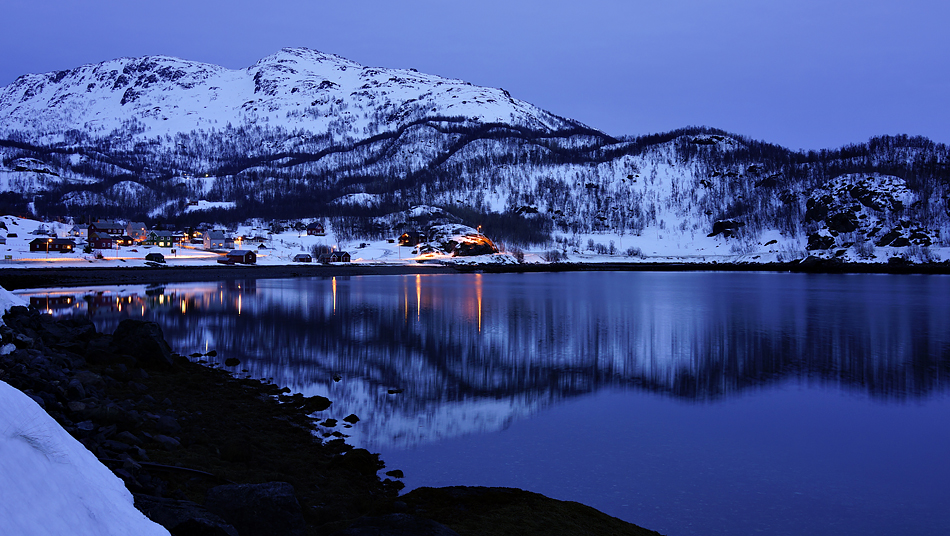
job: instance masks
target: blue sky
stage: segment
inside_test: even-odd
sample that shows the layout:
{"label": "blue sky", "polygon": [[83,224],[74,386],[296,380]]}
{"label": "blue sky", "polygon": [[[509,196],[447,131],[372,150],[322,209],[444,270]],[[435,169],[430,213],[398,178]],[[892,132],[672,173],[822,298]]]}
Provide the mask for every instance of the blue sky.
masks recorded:
{"label": "blue sky", "polygon": [[464,2],[428,0],[337,2],[278,0],[265,2],[206,0],[127,1],[7,0],[4,11],[4,31],[0,33],[0,85],[7,85],[21,74],[65,69],[118,57],[163,54],[235,68],[246,67],[286,46],[302,46],[340,55],[369,66],[408,68],[508,90],[512,95],[617,136],[662,132],[689,125],[712,126],[797,149],[831,148],[885,134],[923,135],[950,144],[950,33],[944,28],[950,17],[950,3],[933,0],[798,0],[794,2],[759,0],[629,0],[547,1],[487,0]]}

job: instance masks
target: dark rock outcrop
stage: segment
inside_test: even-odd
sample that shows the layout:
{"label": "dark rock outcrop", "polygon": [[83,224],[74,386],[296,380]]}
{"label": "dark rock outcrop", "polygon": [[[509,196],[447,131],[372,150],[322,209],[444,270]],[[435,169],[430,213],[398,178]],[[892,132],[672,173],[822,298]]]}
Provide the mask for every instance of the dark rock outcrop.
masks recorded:
{"label": "dark rock outcrop", "polygon": [[171,350],[164,338],[161,328],[157,323],[126,319],[119,324],[112,336],[112,348],[117,353],[131,355],[138,359],[141,366],[148,368],[165,369],[172,367],[174,363]]}
{"label": "dark rock outcrop", "polygon": [[808,242],[806,248],[808,250],[828,249],[834,246],[835,241],[834,237],[822,235],[817,233],[808,235]]}
{"label": "dark rock outcrop", "polygon": [[714,222],[712,232],[706,236],[713,237],[721,234],[727,238],[735,236],[735,235],[739,228],[743,227],[746,224],[737,220],[721,220]]}

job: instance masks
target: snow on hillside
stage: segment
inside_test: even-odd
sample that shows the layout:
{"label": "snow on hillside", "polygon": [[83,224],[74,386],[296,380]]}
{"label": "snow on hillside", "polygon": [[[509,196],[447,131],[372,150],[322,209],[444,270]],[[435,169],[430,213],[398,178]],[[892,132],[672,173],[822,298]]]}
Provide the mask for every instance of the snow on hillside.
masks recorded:
{"label": "snow on hillside", "polygon": [[122,482],[97,460],[95,456],[57,424],[39,405],[23,393],[4,382],[0,382],[0,458],[0,517],[3,533],[11,535],[72,535],[77,536],[168,535],[165,529],[149,520],[133,506],[133,498]]}
{"label": "snow on hillside", "polygon": [[185,210],[185,212],[205,211],[207,210],[219,208],[228,209],[234,208],[235,204],[234,202],[212,202],[203,200],[199,200],[194,204],[190,204]]}

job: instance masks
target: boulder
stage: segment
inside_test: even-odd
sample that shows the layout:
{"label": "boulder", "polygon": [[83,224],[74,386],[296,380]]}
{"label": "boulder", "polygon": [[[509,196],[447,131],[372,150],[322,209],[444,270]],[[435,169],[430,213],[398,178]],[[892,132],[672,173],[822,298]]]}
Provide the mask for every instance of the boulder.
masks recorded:
{"label": "boulder", "polygon": [[808,242],[806,246],[806,250],[828,249],[834,246],[834,237],[823,235],[816,233],[812,234],[808,235]]}
{"label": "boulder", "polygon": [[274,534],[289,536],[304,536],[306,532],[306,524],[292,486],[284,482],[268,482],[260,484],[239,484],[218,486],[208,490],[205,505],[209,511],[218,515],[235,527],[241,536],[268,536]]}
{"label": "boulder", "polygon": [[846,233],[853,232],[857,229],[859,224],[856,213],[852,211],[843,212],[837,213],[828,217],[827,222],[829,229],[842,233]]}
{"label": "boulder", "polygon": [[160,433],[173,435],[181,432],[181,427],[175,418],[168,415],[162,415],[155,421],[156,428]]}
{"label": "boulder", "polygon": [[381,469],[385,467],[385,464],[379,460],[379,455],[372,453],[365,449],[359,448],[351,450],[342,456],[338,457],[333,461],[333,465],[366,476],[373,476]]}
{"label": "boulder", "polygon": [[158,435],[153,436],[153,439],[160,444],[167,450],[171,451],[176,450],[181,446],[181,443],[176,439],[172,437],[161,434],[156,434]]}
{"label": "boulder", "polygon": [[829,195],[825,195],[817,198],[809,198],[806,202],[806,211],[804,217],[804,222],[815,221],[820,221],[825,219],[829,212],[829,206],[834,203],[835,199]]}
{"label": "boulder", "polygon": [[881,237],[876,244],[877,246],[882,247],[891,245],[893,241],[902,236],[899,230],[894,229],[890,231]]}
{"label": "boulder", "polygon": [[722,234],[723,236],[728,238],[734,236],[736,232],[740,228],[746,224],[736,220],[721,220],[714,222],[712,232],[706,236],[713,237]]}
{"label": "boulder", "polygon": [[171,350],[164,338],[161,328],[158,323],[127,319],[119,324],[112,336],[112,348],[119,353],[131,355],[137,359],[139,364],[144,368],[163,369],[170,368],[174,362]]}

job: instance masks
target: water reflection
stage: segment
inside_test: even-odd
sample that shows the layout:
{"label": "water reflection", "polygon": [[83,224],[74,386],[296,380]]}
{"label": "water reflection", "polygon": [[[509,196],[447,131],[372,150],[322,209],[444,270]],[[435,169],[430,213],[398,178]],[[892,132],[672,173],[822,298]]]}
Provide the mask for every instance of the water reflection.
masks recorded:
{"label": "water reflection", "polygon": [[33,306],[57,314],[87,314],[107,333],[127,316],[159,321],[171,345],[183,354],[216,349],[219,361],[236,356],[251,377],[266,378],[306,394],[326,394],[336,401],[330,412],[357,413],[363,420],[352,441],[374,447],[405,446],[471,432],[497,429],[556,400],[610,386],[629,386],[691,401],[712,401],[778,382],[824,383],[868,393],[880,399],[918,398],[946,388],[950,349],[946,326],[950,324],[950,279],[942,276],[910,276],[694,273],[571,273],[567,274],[435,275],[336,277],[328,279],[249,280],[142,287],[135,286],[25,293]]}

